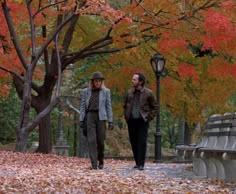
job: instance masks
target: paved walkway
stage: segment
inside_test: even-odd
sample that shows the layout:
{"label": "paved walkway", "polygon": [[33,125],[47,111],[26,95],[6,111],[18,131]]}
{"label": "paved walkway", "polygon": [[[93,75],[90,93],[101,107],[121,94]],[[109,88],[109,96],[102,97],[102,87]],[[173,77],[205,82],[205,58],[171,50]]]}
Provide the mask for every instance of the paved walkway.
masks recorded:
{"label": "paved walkway", "polygon": [[131,176],[136,174],[139,173],[145,174],[149,176],[159,178],[163,178],[168,176],[173,178],[190,179],[203,179],[207,177],[197,176],[193,171],[192,164],[172,163],[155,163],[147,162],[143,171],[139,171],[139,170],[133,168],[134,165],[131,164],[127,166],[121,165],[116,165],[113,169],[106,167],[103,169],[108,172],[111,172],[111,170],[116,170],[114,171],[119,172],[119,175],[126,176]]}
{"label": "paved walkway", "polygon": [[145,170],[141,171],[133,168],[134,161],[107,159],[105,161],[105,165],[103,170],[89,170],[90,166],[90,159],[83,159],[75,157],[62,157],[54,155],[32,154],[26,154],[11,152],[0,152],[0,193],[19,194],[49,193],[66,194],[66,193],[73,194],[105,194],[123,194],[127,193],[140,194],[165,194],[169,193],[178,194],[186,193],[197,194],[226,194],[236,194],[236,185],[219,181],[209,179],[195,175],[193,172],[191,164],[169,163],[159,163],[147,162],[145,166]]}

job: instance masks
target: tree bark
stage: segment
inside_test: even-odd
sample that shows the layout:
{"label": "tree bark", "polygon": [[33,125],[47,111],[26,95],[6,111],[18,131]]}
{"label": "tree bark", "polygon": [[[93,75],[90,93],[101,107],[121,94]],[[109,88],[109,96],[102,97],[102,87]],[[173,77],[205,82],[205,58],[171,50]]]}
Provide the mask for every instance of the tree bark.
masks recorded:
{"label": "tree bark", "polygon": [[190,129],[187,123],[188,122],[185,122],[185,127],[184,140],[184,144],[187,145],[191,144],[191,137],[192,133],[191,132],[191,127]]}
{"label": "tree bark", "polygon": [[179,119],[178,132],[178,140],[177,144],[179,145],[183,145],[184,144],[184,140],[185,126],[185,122],[183,120]]}
{"label": "tree bark", "polygon": [[[51,153],[52,149],[51,130],[51,118],[50,113],[46,115],[40,120],[40,121],[38,125],[39,131],[39,146],[36,152],[45,153]],[[55,85],[55,79],[52,79],[46,78],[44,83],[41,88],[40,91],[39,95],[37,97],[33,97],[33,101],[32,106],[36,111],[38,115],[40,113],[51,103],[52,93],[53,89]]]}
{"label": "tree bark", "polygon": [[30,110],[31,106],[31,88],[32,72],[30,66],[31,65],[29,65],[24,76],[24,84],[22,85],[23,89],[23,95],[21,96],[22,102],[21,107],[20,118],[19,123],[16,130],[17,130],[17,136],[16,147],[16,151],[23,152],[25,152],[27,149],[27,145],[29,133],[29,131],[26,127],[29,121]]}
{"label": "tree bark", "polygon": [[15,149],[18,152],[26,152],[27,148],[27,147],[29,132],[23,128],[18,128],[17,131],[17,133]]}
{"label": "tree bark", "polygon": [[74,117],[73,120],[74,118],[74,140],[73,145],[74,149],[73,152],[73,156],[77,156],[77,146],[78,134],[77,136],[78,132],[78,126],[77,122],[78,118],[77,117],[77,113],[75,112],[73,113]]}
{"label": "tree bark", "polygon": [[51,153],[52,144],[51,141],[51,122],[50,113],[43,118],[39,124],[39,146],[36,151],[37,152],[44,153],[46,154]]}

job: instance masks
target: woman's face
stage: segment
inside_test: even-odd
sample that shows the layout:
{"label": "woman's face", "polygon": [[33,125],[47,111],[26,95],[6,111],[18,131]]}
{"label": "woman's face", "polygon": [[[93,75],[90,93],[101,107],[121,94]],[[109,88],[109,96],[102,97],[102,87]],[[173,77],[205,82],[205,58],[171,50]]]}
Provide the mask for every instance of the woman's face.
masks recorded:
{"label": "woman's face", "polygon": [[100,89],[102,84],[102,80],[100,79],[94,79],[93,81],[93,85],[95,89]]}

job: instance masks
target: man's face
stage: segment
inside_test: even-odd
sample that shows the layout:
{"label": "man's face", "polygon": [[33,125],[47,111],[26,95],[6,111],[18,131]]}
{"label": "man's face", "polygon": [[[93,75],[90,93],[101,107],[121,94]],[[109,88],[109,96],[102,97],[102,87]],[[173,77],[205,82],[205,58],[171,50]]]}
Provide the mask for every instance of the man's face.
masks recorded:
{"label": "man's face", "polygon": [[100,79],[94,79],[93,82],[94,88],[97,89],[101,88],[102,82],[102,80]]}
{"label": "man's face", "polygon": [[133,74],[132,81],[132,86],[136,88],[141,85],[141,82],[139,82],[139,76],[135,74],[134,76]]}

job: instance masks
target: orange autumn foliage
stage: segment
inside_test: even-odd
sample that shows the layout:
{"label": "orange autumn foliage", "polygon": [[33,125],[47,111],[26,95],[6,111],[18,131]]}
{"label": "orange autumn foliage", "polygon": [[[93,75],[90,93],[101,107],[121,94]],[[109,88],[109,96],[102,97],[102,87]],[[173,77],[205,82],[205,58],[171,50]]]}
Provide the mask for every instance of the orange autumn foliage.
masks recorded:
{"label": "orange autumn foliage", "polygon": [[[217,5],[213,9],[194,10],[195,5],[197,9],[209,1],[198,1],[194,0],[186,1],[182,4],[178,1],[142,1],[139,6],[134,0],[131,4],[122,2],[123,7],[119,8],[110,7],[107,1],[87,1],[87,7],[77,11],[84,23],[80,23],[75,30],[75,37],[69,54],[65,53],[65,58],[73,55],[76,50],[82,50],[92,43],[96,37],[98,39],[109,32],[112,43],[101,51],[105,53],[109,53],[106,49],[110,51],[110,56],[98,60],[95,65],[88,69],[82,76],[87,77],[95,70],[102,70],[106,78],[106,85],[116,92],[117,95],[122,97],[123,93],[130,87],[130,82],[132,74],[139,71],[145,73],[147,80],[147,86],[155,90],[155,76],[150,66],[149,61],[152,54],[159,52],[167,58],[166,68],[168,72],[168,78],[162,79],[161,90],[161,103],[178,116],[186,118],[194,122],[200,120],[205,116],[213,112],[232,110],[228,104],[228,100],[235,89],[235,64],[234,60],[236,51],[235,43],[236,39],[235,26],[234,21],[236,17],[235,1],[211,1]],[[3,50],[1,49],[0,65],[10,70],[20,74],[23,69],[18,58],[8,35],[7,27],[2,15],[0,15],[0,21],[3,27],[0,31],[0,34],[4,36],[11,49],[11,53],[3,54]],[[23,25],[19,25],[22,21],[27,22],[27,13],[25,7],[15,1],[9,1],[9,6],[16,11],[12,13],[18,31],[22,36],[29,33],[29,29]],[[42,14],[35,15],[35,26],[49,25],[53,27],[56,22],[52,22],[57,14],[56,9],[45,9]],[[198,48],[202,51],[211,50],[214,57],[207,55],[198,58],[189,48],[190,44],[197,46],[200,42],[203,45]],[[30,49],[31,51],[30,39],[22,38],[20,42],[24,50],[24,54],[30,58]],[[43,79],[45,68],[39,65],[34,73],[37,79]],[[68,1],[67,6],[61,5],[61,13],[72,9],[77,1]],[[36,44],[44,43],[46,39],[40,36],[36,38]],[[35,1],[32,7],[35,14],[38,7],[37,1]],[[90,14],[93,16],[88,20],[83,19]],[[221,86],[221,82],[227,85],[227,90]],[[97,22],[95,18],[98,14],[101,22]],[[121,112],[121,108],[117,105],[117,112]],[[115,49],[123,52],[113,53]],[[218,104],[222,104],[223,108],[219,109]],[[50,48],[56,45],[51,43]],[[215,96],[215,100],[210,99]],[[44,13],[47,17],[43,17]],[[99,51],[97,55],[101,55]]]}

